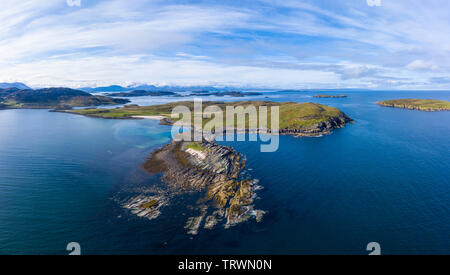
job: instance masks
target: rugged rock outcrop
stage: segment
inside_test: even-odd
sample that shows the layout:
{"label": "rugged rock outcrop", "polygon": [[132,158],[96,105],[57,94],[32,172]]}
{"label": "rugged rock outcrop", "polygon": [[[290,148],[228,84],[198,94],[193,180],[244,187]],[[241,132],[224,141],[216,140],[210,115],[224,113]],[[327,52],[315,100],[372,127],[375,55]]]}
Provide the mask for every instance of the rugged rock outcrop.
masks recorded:
{"label": "rugged rock outcrop", "polygon": [[[151,157],[143,166],[150,173],[163,173],[162,180],[166,183],[168,194],[177,194],[189,192],[204,192],[205,196],[198,202],[199,216],[189,218],[186,225],[189,234],[197,234],[200,227],[204,222],[204,228],[210,229],[223,220],[226,228],[248,220],[253,217],[260,222],[265,211],[255,209],[253,204],[256,197],[255,190],[257,186],[255,181],[248,179],[240,179],[240,174],[245,165],[245,158],[231,148],[206,141],[196,142],[173,141],[161,149],[153,153]],[[133,201],[132,207],[137,214],[142,213],[152,213],[147,209],[158,205],[155,199]]]}

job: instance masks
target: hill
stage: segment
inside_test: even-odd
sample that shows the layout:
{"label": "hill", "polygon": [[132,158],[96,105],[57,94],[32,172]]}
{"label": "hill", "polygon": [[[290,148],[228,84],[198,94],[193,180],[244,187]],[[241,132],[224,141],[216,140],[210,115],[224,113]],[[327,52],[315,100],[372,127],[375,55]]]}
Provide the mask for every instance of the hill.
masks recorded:
{"label": "hill", "polygon": [[94,96],[88,93],[78,90],[66,88],[49,88],[34,90],[29,89],[23,90],[13,88],[5,89],[0,90],[0,101],[2,104],[2,108],[33,108],[56,109],[69,109],[73,107],[82,107],[106,105],[115,105],[128,103],[129,101],[125,99],[117,99],[101,96]]}
{"label": "hill", "polygon": [[[279,106],[279,126],[281,134],[290,134],[298,136],[315,136],[330,133],[333,129],[342,127],[353,120],[337,108],[327,106],[315,103],[304,103],[259,101],[222,102],[212,101],[208,102],[203,102],[203,108],[214,105],[219,107],[222,111],[229,107],[236,107],[241,106],[245,108],[250,105],[255,106],[257,110],[262,106],[268,106],[268,124],[269,130],[271,125],[270,117],[271,119],[270,106]],[[194,102],[175,102],[166,104],[149,106],[142,106],[132,105],[114,109],[87,109],[66,111],[66,112],[84,115],[92,117],[111,119],[132,119],[150,117],[164,117],[161,121],[162,124],[173,124],[176,120],[171,119],[171,112],[177,106],[187,106],[193,114]],[[248,131],[249,124],[247,117],[245,126]],[[212,117],[209,119],[203,119],[204,126]],[[227,125],[225,120],[224,125],[234,127],[237,125]],[[222,115],[225,119],[225,114]]]}
{"label": "hill", "polygon": [[19,89],[30,89],[30,87],[28,87],[28,86],[24,84],[19,82],[14,82],[16,83],[0,83],[0,89],[16,88]]}
{"label": "hill", "polygon": [[441,111],[450,110],[450,102],[441,100],[423,99],[397,99],[395,100],[388,100],[377,102],[378,105],[388,107],[403,108],[412,110],[429,111]]}

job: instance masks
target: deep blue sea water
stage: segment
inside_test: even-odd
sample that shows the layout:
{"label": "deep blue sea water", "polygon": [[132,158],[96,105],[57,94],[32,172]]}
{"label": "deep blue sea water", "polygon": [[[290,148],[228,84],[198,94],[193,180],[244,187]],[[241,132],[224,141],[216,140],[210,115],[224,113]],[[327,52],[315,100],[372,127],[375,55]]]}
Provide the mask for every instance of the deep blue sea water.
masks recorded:
{"label": "deep blue sea water", "polygon": [[[311,92],[285,93],[273,93],[248,99],[268,99],[278,101],[317,102],[337,107],[354,119],[355,123],[322,138],[297,138],[281,135],[279,151],[272,153],[261,153],[259,142],[222,142],[247,156],[247,173],[259,180],[264,189],[258,192],[257,208],[269,211],[260,224],[253,221],[226,230],[220,227],[212,231],[201,229],[197,236],[187,235],[183,226],[190,213],[186,206],[193,204],[193,198],[186,196],[171,202],[158,219],[151,221],[131,216],[116,203],[115,198],[136,188],[160,183],[158,175],[148,175],[140,167],[150,153],[170,141],[170,128],[151,120],[105,120],[39,110],[0,110],[0,254],[67,254],[66,245],[70,242],[80,242],[83,254],[351,254],[366,254],[366,244],[379,241],[383,254],[450,254],[450,112],[423,112],[381,107],[374,103],[379,100],[401,98],[428,98],[450,100],[450,92],[412,91],[348,91],[345,99],[314,99]],[[155,104],[174,99],[145,97],[136,99],[141,104]]]}

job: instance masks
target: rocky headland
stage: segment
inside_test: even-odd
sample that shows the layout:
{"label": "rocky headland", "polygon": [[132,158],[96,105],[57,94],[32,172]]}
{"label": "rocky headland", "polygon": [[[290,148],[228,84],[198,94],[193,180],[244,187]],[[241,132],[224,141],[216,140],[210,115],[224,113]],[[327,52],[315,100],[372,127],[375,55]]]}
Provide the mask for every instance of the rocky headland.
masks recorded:
{"label": "rocky headland", "polygon": [[203,195],[197,203],[198,216],[188,218],[185,227],[188,233],[195,235],[202,226],[206,229],[211,229],[221,223],[227,228],[253,218],[257,221],[261,221],[265,211],[255,209],[254,202],[256,195],[255,190],[257,189],[256,180],[240,178],[241,173],[245,166],[245,158],[240,154],[229,147],[203,140],[199,142],[174,141],[153,153],[149,159],[143,164],[143,168],[150,173],[162,173],[162,180],[166,185],[166,190],[158,195],[154,195],[147,197],[141,195],[129,201],[124,206],[132,211],[136,215],[153,219],[160,214],[160,207],[166,204],[167,200],[181,194],[195,192]]}

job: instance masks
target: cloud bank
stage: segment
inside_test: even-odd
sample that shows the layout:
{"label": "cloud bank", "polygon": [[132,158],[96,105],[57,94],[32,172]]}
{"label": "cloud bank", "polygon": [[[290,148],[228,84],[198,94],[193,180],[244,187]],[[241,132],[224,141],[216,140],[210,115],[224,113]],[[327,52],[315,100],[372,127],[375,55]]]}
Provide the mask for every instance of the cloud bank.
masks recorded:
{"label": "cloud bank", "polygon": [[77,0],[1,0],[0,8],[0,82],[22,81],[33,86],[68,86],[73,87],[141,83],[161,85],[208,85],[279,88],[349,88],[450,89],[449,75],[450,69],[450,2],[443,0],[420,1],[414,0],[381,1],[381,5],[368,5],[366,0],[311,1],[273,0],[212,1],[102,0],[81,1]]}

